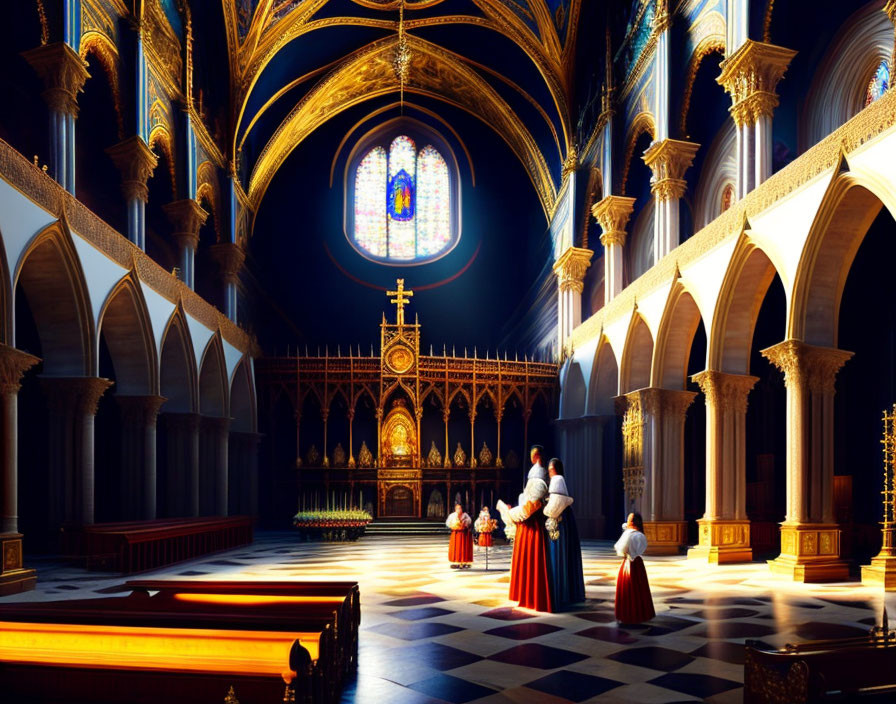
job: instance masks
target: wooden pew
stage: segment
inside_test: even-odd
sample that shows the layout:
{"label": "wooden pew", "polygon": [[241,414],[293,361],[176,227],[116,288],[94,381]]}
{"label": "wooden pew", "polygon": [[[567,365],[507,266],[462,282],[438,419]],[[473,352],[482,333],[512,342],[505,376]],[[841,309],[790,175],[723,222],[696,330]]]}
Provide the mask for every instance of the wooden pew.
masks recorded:
{"label": "wooden pew", "polygon": [[813,704],[819,702],[896,702],[896,634],[876,628],[866,637],[812,641],[795,645],[789,644],[782,649],[774,649],[758,641],[747,640],[744,670],[744,704]]}
{"label": "wooden pew", "polygon": [[346,672],[336,629],[347,608],[353,614],[356,583],[318,584],[319,590],[332,592],[321,596],[296,592],[314,590],[310,584],[287,593],[289,583],[277,582],[267,591],[264,583],[224,583],[216,593],[211,586],[202,591],[200,582],[178,591],[169,584],[150,597],[148,590],[137,586],[130,596],[56,602],[0,604],[0,691],[16,695],[14,701],[77,701],[83,685],[89,696],[85,701],[190,704],[221,701],[231,685],[242,703],[282,701],[285,680],[299,702],[337,702]]}
{"label": "wooden pew", "polygon": [[83,527],[83,543],[89,569],[108,569],[125,573],[139,572],[251,543],[252,539],[252,518],[247,516],[186,518],[94,524]]}

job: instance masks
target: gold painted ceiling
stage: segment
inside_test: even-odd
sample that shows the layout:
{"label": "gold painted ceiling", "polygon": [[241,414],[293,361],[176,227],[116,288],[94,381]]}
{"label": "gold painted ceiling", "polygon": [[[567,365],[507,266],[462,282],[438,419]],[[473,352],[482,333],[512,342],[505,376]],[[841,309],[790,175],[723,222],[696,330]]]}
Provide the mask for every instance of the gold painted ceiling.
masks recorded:
{"label": "gold painted ceiling", "polygon": [[[398,41],[400,0],[222,0],[231,78],[230,86],[233,130],[232,154],[242,165],[243,178],[252,205],[257,208],[271,180],[293,150],[326,121],[348,109],[394,94],[397,100],[401,85],[392,66]],[[579,21],[583,0],[405,0],[404,23],[412,59],[404,92],[408,101],[420,96],[467,111],[495,130],[525,167],[546,214],[553,209],[565,159],[573,147],[572,86]],[[198,2],[192,12],[202,11]]]}

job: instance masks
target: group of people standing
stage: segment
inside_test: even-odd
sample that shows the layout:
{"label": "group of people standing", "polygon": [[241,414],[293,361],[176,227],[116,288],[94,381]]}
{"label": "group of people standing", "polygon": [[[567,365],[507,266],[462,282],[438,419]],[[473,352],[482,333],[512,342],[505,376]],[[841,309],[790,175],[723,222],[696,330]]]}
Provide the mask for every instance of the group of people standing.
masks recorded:
{"label": "group of people standing", "polygon": [[[544,612],[556,612],[585,600],[581,545],[561,459],[552,458],[546,470],[543,464],[543,448],[537,444],[530,451],[532,464],[525,487],[516,506],[511,507],[499,500],[497,507],[505,524],[505,533],[514,538],[509,597],[521,607]],[[655,614],[642,557],[647,545],[641,515],[634,513],[623,526],[623,534],[615,546],[617,554],[624,558],[617,577],[616,616],[621,623],[638,623],[651,619]],[[468,569],[473,559],[472,521],[459,503],[446,522],[452,531],[449,553],[452,568]],[[479,532],[480,545],[491,544],[491,533],[480,526],[495,524],[485,507],[474,525]]]}

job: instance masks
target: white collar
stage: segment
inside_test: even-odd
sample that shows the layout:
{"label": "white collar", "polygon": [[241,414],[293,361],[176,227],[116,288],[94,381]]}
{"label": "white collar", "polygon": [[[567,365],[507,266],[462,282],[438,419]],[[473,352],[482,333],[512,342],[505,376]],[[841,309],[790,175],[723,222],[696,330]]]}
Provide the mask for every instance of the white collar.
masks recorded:
{"label": "white collar", "polygon": [[550,479],[549,492],[552,494],[560,494],[565,496],[569,496],[569,492],[565,481],[565,477],[561,475],[555,475]]}

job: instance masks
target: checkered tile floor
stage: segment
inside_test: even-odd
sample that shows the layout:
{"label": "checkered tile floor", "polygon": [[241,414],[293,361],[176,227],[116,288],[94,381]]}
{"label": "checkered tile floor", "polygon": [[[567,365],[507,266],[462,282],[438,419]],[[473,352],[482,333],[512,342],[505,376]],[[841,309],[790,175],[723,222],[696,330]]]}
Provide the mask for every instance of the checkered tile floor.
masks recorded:
{"label": "checkered tile floor", "polygon": [[[459,704],[469,702],[480,704],[594,702],[741,702],[744,640],[750,638],[776,645],[803,640],[864,634],[879,619],[886,602],[882,591],[857,584],[801,585],[774,578],[763,563],[715,567],[695,565],[681,557],[646,558],[657,615],[648,625],[619,628],[613,617],[613,600],[618,562],[608,542],[588,541],[583,546],[588,601],[572,613],[540,614],[515,608],[507,599],[510,547],[498,546],[489,550],[489,571],[478,546],[473,567],[465,572],[449,569],[446,538],[439,537],[367,537],[354,544],[299,543],[293,534],[260,534],[252,546],[175,566],[154,575],[267,579],[297,577],[357,579],[361,586],[362,608],[359,673],[343,694],[343,702],[366,704]],[[115,593],[123,578],[92,573],[51,561],[33,564],[39,571],[38,590],[4,601],[53,599]],[[896,615],[896,602],[887,611]]]}

